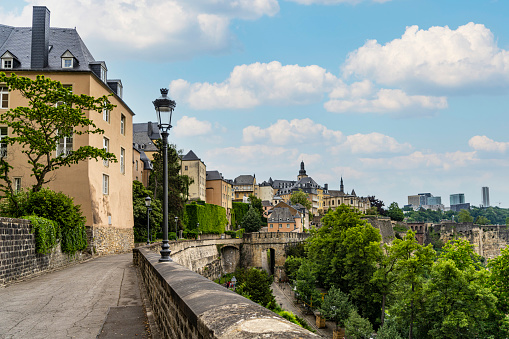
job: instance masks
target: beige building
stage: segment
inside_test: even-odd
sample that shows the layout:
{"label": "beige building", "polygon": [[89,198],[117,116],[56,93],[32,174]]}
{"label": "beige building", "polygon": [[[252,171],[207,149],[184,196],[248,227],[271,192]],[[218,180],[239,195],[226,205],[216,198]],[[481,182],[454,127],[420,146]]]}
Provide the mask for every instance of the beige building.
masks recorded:
{"label": "beige building", "polygon": [[341,177],[340,184],[340,190],[328,190],[328,195],[324,195],[324,212],[326,213],[330,207],[333,211],[342,204],[349,206],[349,207],[358,209],[361,212],[365,213],[371,206],[369,198],[365,197],[358,197],[353,189],[350,194],[344,192],[343,180]]}
{"label": "beige building", "polygon": [[187,154],[182,157],[181,162],[181,174],[186,175],[194,181],[189,187],[188,194],[188,199],[192,201],[202,200],[206,202],[206,165],[196,155],[191,149]]}
{"label": "beige building", "polygon": [[217,171],[206,171],[206,199],[207,203],[216,205],[221,206],[226,209],[226,215],[228,220],[229,226],[231,223],[232,197],[232,185],[228,181],[223,178],[222,174]]}
{"label": "beige building", "polygon": [[[63,138],[57,147],[56,153],[65,154],[86,145],[104,149],[115,154],[118,162],[114,163],[94,160],[88,160],[69,167],[60,168],[50,174],[51,180],[46,186],[55,191],[60,191],[74,198],[74,202],[80,205],[86,218],[86,226],[90,229],[92,237],[88,242],[100,253],[110,253],[128,251],[133,247],[133,222],[132,189],[133,167],[126,163],[126,159],[134,159],[132,140],[132,119],[134,114],[122,98],[122,84],[120,80],[111,80],[107,78],[107,67],[104,61],[95,61],[75,29],[71,28],[50,28],[49,22],[50,12],[45,6],[35,6],[33,24],[32,28],[3,26],[0,41],[1,70],[8,75],[12,73],[34,79],[41,74],[48,78],[59,81],[65,86],[70,86],[74,93],[97,97],[113,94],[109,99],[116,107],[111,111],[84,111],[86,117],[91,119],[98,127],[104,130],[104,134],[74,134],[72,138]],[[21,146],[15,145],[3,149],[5,158],[13,168],[10,174],[17,188],[29,187],[35,183],[28,166],[26,156],[21,153]],[[6,87],[2,87],[0,111],[27,105],[27,101],[16,91],[8,92]],[[8,128],[2,127],[2,134],[12,135]]]}
{"label": "beige building", "polygon": [[233,201],[236,202],[247,202],[247,198],[251,195],[256,195],[254,196],[259,197],[259,187],[256,183],[256,177],[249,175],[240,175],[234,179],[233,184],[233,190],[234,194]]}

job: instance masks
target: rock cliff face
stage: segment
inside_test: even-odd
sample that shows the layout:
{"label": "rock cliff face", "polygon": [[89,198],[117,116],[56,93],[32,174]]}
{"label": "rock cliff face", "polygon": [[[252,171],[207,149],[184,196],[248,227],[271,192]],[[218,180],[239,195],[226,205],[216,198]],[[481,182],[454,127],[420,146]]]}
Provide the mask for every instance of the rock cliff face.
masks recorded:
{"label": "rock cliff face", "polygon": [[455,239],[464,239],[470,242],[474,246],[475,252],[486,258],[494,258],[500,255],[501,250],[509,245],[509,228],[505,225],[489,225],[483,226],[470,223],[444,223],[440,224],[435,224],[425,232],[425,244],[431,243],[433,237],[437,237],[445,243],[450,240]]}

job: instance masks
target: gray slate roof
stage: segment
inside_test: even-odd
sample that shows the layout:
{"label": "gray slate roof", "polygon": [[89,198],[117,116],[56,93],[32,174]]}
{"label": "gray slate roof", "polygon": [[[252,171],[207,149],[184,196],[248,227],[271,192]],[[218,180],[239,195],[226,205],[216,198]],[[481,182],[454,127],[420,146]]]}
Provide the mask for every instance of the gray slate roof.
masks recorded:
{"label": "gray slate roof", "polygon": [[133,123],[133,133],[136,134],[141,134],[143,133],[148,136],[149,139],[156,140],[161,138],[161,137],[157,123],[158,122],[149,122],[147,123]]}
{"label": "gray slate roof", "polygon": [[294,217],[291,213],[289,208],[275,208],[271,210],[273,211],[272,212],[268,219],[269,222],[278,222],[293,223],[295,222]]}
{"label": "gray slate roof", "polygon": [[187,161],[200,160],[202,159],[198,158],[196,154],[191,150],[190,150],[187,154],[182,157],[182,161]]}
{"label": "gray slate roof", "polygon": [[254,181],[254,176],[250,175],[241,175],[237,177],[236,177],[234,181],[234,184],[237,185],[252,185]]}
{"label": "gray slate roof", "polygon": [[[95,62],[94,58],[75,29],[69,28],[55,28],[51,27],[49,37],[48,69],[67,70],[62,68],[61,63],[61,57],[68,49],[78,61],[78,65],[68,71],[85,70],[91,72],[90,63]],[[31,51],[32,27],[13,27],[0,24],[0,56],[8,51],[16,57],[21,65],[16,69],[31,69]]]}
{"label": "gray slate roof", "polygon": [[206,180],[223,180],[223,177],[221,173],[216,170],[214,171],[206,171]]}

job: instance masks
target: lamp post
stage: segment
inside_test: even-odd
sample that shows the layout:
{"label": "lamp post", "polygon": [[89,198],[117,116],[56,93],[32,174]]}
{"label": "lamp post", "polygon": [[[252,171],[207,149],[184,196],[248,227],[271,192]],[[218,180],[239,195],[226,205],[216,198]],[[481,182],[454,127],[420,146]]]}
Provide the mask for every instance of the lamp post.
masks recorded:
{"label": "lamp post", "polygon": [[175,231],[176,237],[176,241],[178,241],[178,218],[179,217],[175,216],[175,227],[176,233]]}
{"label": "lamp post", "polygon": [[151,199],[148,195],[145,199],[145,204],[147,208],[147,245],[151,244],[150,243],[150,221],[149,216],[150,218],[151,205]]}
{"label": "lamp post", "polygon": [[158,127],[161,133],[163,144],[163,236],[160,262],[168,262],[173,260],[169,257],[171,252],[169,248],[168,237],[168,157],[168,139],[169,131],[172,127],[171,122],[173,111],[176,105],[175,101],[171,100],[167,97],[168,89],[160,89],[161,97],[153,101],[154,106],[157,113],[158,123]]}

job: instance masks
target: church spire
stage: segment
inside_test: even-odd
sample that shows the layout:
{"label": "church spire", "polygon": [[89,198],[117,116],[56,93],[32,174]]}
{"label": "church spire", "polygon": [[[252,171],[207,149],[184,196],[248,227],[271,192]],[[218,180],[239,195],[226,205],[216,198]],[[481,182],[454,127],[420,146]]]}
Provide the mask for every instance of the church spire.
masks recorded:
{"label": "church spire", "polygon": [[340,192],[344,192],[344,188],[342,176],[341,175],[340,184]]}
{"label": "church spire", "polygon": [[304,165],[304,161],[302,160],[301,162],[300,169],[298,177],[298,180],[303,179],[301,178],[307,177],[306,171]]}

